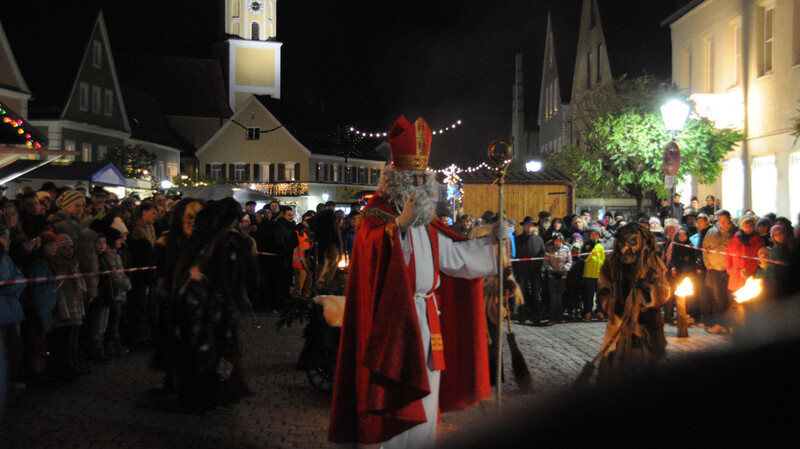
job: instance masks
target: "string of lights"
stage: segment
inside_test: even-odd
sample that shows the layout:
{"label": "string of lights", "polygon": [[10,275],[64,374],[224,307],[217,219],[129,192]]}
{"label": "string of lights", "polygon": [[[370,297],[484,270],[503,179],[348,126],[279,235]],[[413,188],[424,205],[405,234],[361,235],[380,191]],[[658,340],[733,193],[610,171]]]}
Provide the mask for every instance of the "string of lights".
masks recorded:
{"label": "string of lights", "polygon": [[446,179],[452,176],[456,176],[460,173],[464,172],[467,173],[471,173],[482,169],[486,169],[496,171],[496,169],[485,162],[481,162],[478,166],[472,167],[471,166],[463,169],[454,164],[448,167],[442,169],[436,170],[437,173],[444,174]]}
{"label": "string of lights", "polygon": [[34,148],[38,149],[42,146],[40,142],[36,141],[30,133],[25,131],[23,127],[23,120],[9,116],[11,115],[1,103],[0,105],[0,114],[3,118],[2,119],[3,123],[10,124],[14,128],[16,128],[19,135],[24,135],[25,140],[26,144],[29,148]]}
{"label": "string of lights", "polygon": [[[371,138],[382,138],[388,136],[388,132],[370,132],[364,131],[356,127],[352,126],[349,128],[349,132],[357,136]],[[439,134],[440,135],[451,131],[456,129],[462,125],[462,120],[458,120],[447,127],[439,128],[431,127],[432,134],[435,135]]]}

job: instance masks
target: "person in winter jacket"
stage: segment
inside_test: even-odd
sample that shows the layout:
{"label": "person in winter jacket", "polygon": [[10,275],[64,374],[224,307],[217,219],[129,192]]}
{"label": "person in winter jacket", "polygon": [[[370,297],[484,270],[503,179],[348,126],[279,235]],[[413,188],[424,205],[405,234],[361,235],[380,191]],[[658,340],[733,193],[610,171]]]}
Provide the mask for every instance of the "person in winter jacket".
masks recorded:
{"label": "person in winter jacket", "polygon": [[758,268],[758,249],[764,246],[763,239],[757,234],[755,225],[756,221],[754,216],[745,216],[740,219],[740,228],[729,241],[726,249],[725,262],[726,270],[729,278],[728,283],[728,289],[734,292],[743,286],[747,278],[754,276]]}
{"label": "person in winter jacket", "polygon": [[[54,325],[53,313],[57,302],[57,289],[59,282],[54,280],[30,283],[27,293],[26,315],[28,319],[25,323],[26,357],[30,374],[30,380],[35,383],[40,383],[48,381],[46,372],[48,351],[47,342],[47,335],[53,331]],[[47,231],[41,237],[42,244],[40,248],[35,254],[31,267],[27,274],[29,278],[46,277],[52,277],[57,271],[57,263],[55,258],[57,249],[55,235]]]}
{"label": "person in winter jacket", "polygon": [[110,274],[113,285],[114,297],[109,312],[109,317],[104,338],[104,353],[109,356],[116,357],[122,355],[125,351],[121,344],[119,330],[119,325],[127,298],[127,292],[131,290],[132,286],[130,279],[123,270],[124,266],[123,260],[119,252],[123,244],[125,237],[122,232],[113,227],[106,230],[108,246],[106,250],[101,256],[102,263],[115,273]]}
{"label": "person in winter jacket", "polygon": [[546,248],[544,265],[548,279],[548,284],[550,292],[550,319],[547,324],[552,325],[557,323],[566,321],[563,316],[564,303],[563,301],[566,283],[567,274],[572,266],[571,246],[564,244],[564,239],[561,233],[555,233],[552,240],[546,244]]}
{"label": "person in winter jacket", "polygon": [[[677,286],[684,278],[693,274],[695,270],[696,258],[695,249],[691,247],[682,245],[691,245],[688,229],[684,226],[679,229],[666,251],[666,265],[670,273],[668,277],[671,285],[671,292],[675,290]],[[668,300],[664,305],[664,318],[665,322],[670,322],[674,321],[675,313],[675,299],[674,294],[671,294]]]}
{"label": "person in winter jacket", "polygon": [[[19,370],[23,356],[23,347],[21,337],[21,322],[26,319],[19,298],[25,288],[25,284],[13,284],[11,285],[0,286],[0,338],[5,343],[6,359],[6,371],[8,383],[17,382]],[[0,281],[4,281],[23,278],[23,274],[11,259],[8,253],[10,242],[9,228],[4,225],[0,224]]]}
{"label": "person in winter jacket", "polygon": [[[86,285],[82,277],[63,280],[57,291],[57,301],[54,313],[55,320],[54,324],[55,330],[47,344],[52,347],[55,358],[57,376],[64,381],[72,381],[77,380],[77,374],[88,374],[88,364],[79,353],[78,346],[81,326],[85,315],[83,297],[86,291]],[[72,240],[69,235],[61,233],[56,236],[58,275],[79,274],[78,262],[74,255],[74,248]]]}
{"label": "person in winter jacket", "polygon": [[[523,293],[525,300],[525,306],[520,308],[518,314],[520,322],[524,323],[526,319],[533,321],[534,325],[539,325],[542,318],[541,310],[542,306],[541,295],[542,281],[541,276],[543,263],[540,259],[533,261],[522,261],[512,263],[514,275]],[[536,224],[531,216],[526,216],[522,221],[523,232],[519,235],[514,237],[519,258],[539,258],[543,256],[545,251],[544,241],[536,233]]]}
{"label": "person in winter jacket", "polygon": [[[591,226],[589,234],[589,239],[584,244],[581,252],[588,254],[580,257],[585,261],[583,276],[584,282],[584,321],[590,322],[592,318],[592,306],[597,288],[600,270],[605,260],[605,249],[600,240],[602,230],[597,226]],[[601,322],[606,320],[605,314],[601,304],[597,301],[596,308],[596,316]]]}

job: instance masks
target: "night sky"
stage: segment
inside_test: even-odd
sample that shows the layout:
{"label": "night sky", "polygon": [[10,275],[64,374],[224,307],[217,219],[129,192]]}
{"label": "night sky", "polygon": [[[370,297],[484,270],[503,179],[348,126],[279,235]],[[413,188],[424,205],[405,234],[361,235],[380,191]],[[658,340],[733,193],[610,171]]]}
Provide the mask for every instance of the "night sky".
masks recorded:
{"label": "night sky", "polygon": [[[277,39],[282,42],[282,100],[308,104],[334,115],[342,126],[354,126],[367,131],[386,131],[401,113],[412,121],[421,114],[433,128],[444,127],[460,119],[464,126],[434,139],[430,165],[439,168],[455,162],[464,167],[486,160],[485,150],[491,140],[510,138],[515,53],[524,52],[527,81],[528,121],[534,124],[546,20],[547,1],[501,0],[479,3],[448,0],[394,2],[378,0],[344,0],[340,1],[278,0]],[[71,55],[85,51],[89,32],[70,31],[92,26],[98,9],[102,6],[115,54],[159,54],[213,58],[212,45],[220,40],[220,0],[175,1],[121,0],[62,2],[28,0],[0,12],[0,18],[11,39],[23,36],[27,43],[11,42],[17,58],[37,57],[60,66],[63,58],[68,66]],[[21,48],[52,50],[54,54],[20,55]],[[49,73],[23,76],[54,76]]]}

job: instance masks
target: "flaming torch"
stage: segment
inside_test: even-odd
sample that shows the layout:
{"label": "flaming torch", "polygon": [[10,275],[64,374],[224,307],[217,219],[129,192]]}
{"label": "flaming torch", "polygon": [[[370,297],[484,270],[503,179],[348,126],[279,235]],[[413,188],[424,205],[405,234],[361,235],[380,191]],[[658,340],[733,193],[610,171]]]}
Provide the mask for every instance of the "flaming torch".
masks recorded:
{"label": "flaming torch", "polygon": [[745,285],[735,292],[734,293],[734,297],[737,306],[730,309],[735,312],[735,320],[743,325],[746,323],[747,315],[746,309],[751,308],[755,301],[754,300],[762,293],[762,280],[751,277],[745,280]]}
{"label": "flaming torch", "polygon": [[677,334],[678,338],[689,338],[688,329],[688,319],[686,309],[686,297],[693,294],[693,286],[689,277],[686,277],[678,286],[675,292],[676,298],[676,305],[678,318],[677,329]]}

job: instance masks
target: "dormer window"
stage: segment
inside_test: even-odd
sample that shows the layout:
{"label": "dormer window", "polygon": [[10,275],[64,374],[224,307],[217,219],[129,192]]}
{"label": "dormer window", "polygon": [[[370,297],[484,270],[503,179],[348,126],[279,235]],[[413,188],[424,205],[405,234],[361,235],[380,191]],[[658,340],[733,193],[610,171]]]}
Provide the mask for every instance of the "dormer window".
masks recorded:
{"label": "dormer window", "polygon": [[247,128],[246,133],[246,140],[260,140],[260,129],[258,128]]}

